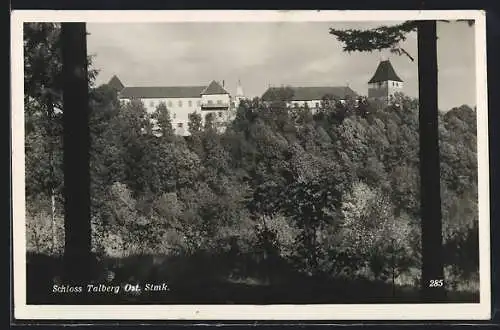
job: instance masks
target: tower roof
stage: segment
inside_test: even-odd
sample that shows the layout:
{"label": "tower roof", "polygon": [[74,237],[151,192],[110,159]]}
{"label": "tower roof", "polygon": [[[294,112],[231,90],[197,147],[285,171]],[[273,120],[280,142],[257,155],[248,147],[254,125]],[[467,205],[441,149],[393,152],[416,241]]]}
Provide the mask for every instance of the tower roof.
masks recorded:
{"label": "tower roof", "polygon": [[200,93],[203,95],[207,95],[222,94],[229,94],[219,83],[214,80],[208,85],[208,87]]}
{"label": "tower roof", "polygon": [[379,63],[375,73],[368,83],[376,83],[390,80],[393,81],[403,82],[401,78],[397,75],[390,61],[388,60],[384,60]]}
{"label": "tower roof", "polygon": [[112,88],[118,91],[122,91],[123,90],[125,86],[123,84],[116,75],[112,75],[114,76],[109,80],[108,85]]}

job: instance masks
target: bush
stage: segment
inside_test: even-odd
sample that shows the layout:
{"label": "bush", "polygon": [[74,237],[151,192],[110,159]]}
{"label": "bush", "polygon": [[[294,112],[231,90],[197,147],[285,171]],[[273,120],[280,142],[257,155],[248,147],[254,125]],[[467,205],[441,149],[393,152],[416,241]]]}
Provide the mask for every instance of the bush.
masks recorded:
{"label": "bush", "polygon": [[50,199],[42,197],[35,201],[29,200],[27,201],[26,224],[26,248],[28,252],[45,254],[48,255],[62,255],[65,243],[64,238],[64,218],[58,209],[52,210]]}

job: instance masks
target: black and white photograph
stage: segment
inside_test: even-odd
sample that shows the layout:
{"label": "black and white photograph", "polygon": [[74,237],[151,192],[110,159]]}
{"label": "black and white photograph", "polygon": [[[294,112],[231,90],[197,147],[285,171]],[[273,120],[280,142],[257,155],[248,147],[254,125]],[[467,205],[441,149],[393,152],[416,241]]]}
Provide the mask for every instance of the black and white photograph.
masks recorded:
{"label": "black and white photograph", "polygon": [[14,305],[16,318],[43,319],[280,319],[488,319],[490,315],[489,187],[485,29],[485,15],[480,11],[205,11],[153,12],[17,11],[12,15],[12,98]]}

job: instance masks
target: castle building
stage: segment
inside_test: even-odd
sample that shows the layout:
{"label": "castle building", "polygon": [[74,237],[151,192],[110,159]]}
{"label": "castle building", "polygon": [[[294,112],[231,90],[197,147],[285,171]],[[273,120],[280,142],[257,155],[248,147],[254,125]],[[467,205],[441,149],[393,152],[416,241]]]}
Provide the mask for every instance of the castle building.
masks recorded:
{"label": "castle building", "polygon": [[313,112],[321,106],[321,103],[325,97],[338,99],[342,102],[349,98],[355,98],[359,95],[348,86],[334,86],[312,87],[302,87],[289,86],[285,87],[269,87],[262,96],[262,101],[272,101],[277,99],[286,100],[289,107],[290,106],[303,106],[307,105]]}
{"label": "castle building", "polygon": [[[117,91],[118,98],[125,103],[134,100],[141,100],[148,113],[153,113],[160,103],[164,103],[170,113],[174,130],[176,134],[185,136],[189,135],[188,127],[189,115],[194,112],[200,114],[204,123],[208,113],[212,115],[219,131],[223,131],[226,123],[230,122],[234,118],[236,110],[240,103],[245,97],[239,80],[236,88],[236,92],[234,97],[225,89],[224,82],[211,81],[208,85],[188,86],[163,86],[137,87],[125,86],[115,74],[107,84]],[[325,86],[313,87],[287,86],[285,87],[269,87],[262,96],[262,101],[267,102],[278,100],[286,101],[288,106],[308,106],[313,112],[321,106],[322,101],[326,98],[333,98],[343,102],[349,99],[356,99],[360,96],[348,86]],[[368,99],[381,101],[387,104],[394,94],[403,91],[403,80],[398,76],[389,60],[381,60],[374,74],[368,83]]]}
{"label": "castle building", "polygon": [[403,81],[396,73],[390,61],[388,60],[381,60],[374,74],[368,83],[368,99],[373,100],[378,100],[387,103],[393,97],[395,93],[402,92],[403,88]]}
{"label": "castle building", "polygon": [[[262,96],[262,100],[266,102],[277,100],[286,101],[289,106],[303,106],[307,105],[313,112],[321,106],[321,102],[325,97],[337,99],[343,102],[349,98],[356,99],[360,96],[348,86],[304,87],[286,86],[288,87],[269,87]],[[368,83],[368,99],[380,101],[386,105],[396,93],[403,91],[403,80],[398,76],[389,60],[381,60],[374,74]]]}
{"label": "castle building", "polygon": [[147,112],[152,114],[160,103],[165,104],[170,113],[174,130],[176,134],[185,136],[189,134],[188,128],[189,114],[195,112],[200,114],[203,122],[208,114],[212,114],[216,124],[222,131],[224,128],[224,124],[231,120],[234,114],[234,110],[244,96],[242,86],[238,83],[236,98],[233,99],[230,94],[224,87],[224,82],[220,83],[214,80],[205,86],[170,86],[132,87],[124,86],[117,76],[113,76],[107,84],[117,90],[118,98],[123,102],[129,102],[132,100],[141,100]]}

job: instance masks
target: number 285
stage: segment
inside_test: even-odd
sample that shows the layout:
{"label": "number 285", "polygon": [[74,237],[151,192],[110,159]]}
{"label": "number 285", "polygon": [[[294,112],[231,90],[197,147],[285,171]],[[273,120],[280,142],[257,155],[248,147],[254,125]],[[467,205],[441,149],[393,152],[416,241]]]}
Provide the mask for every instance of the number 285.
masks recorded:
{"label": "number 285", "polygon": [[430,280],[429,285],[429,287],[441,287],[445,284],[444,283],[442,279],[440,280]]}

